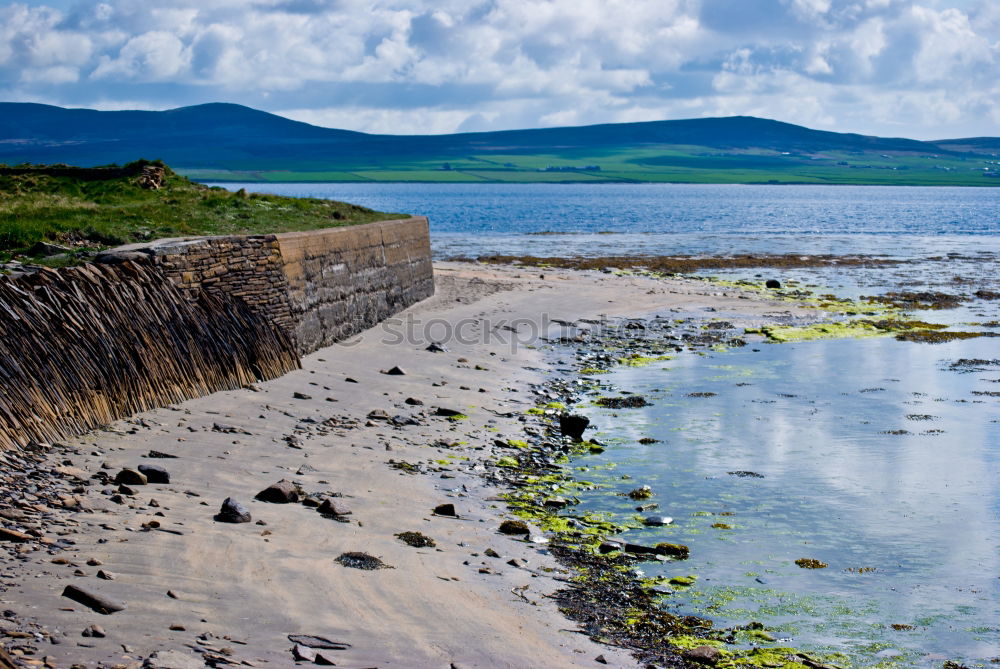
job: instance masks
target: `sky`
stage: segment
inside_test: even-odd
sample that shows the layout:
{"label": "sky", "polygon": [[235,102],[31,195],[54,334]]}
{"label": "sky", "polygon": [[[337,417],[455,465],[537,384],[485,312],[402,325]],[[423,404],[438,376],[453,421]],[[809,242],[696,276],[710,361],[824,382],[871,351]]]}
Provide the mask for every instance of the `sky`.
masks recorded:
{"label": "sky", "polygon": [[766,117],[827,130],[928,139],[1000,135],[1000,0],[172,0],[168,3],[131,0],[0,2],[0,100],[103,109],[166,109],[209,102],[233,102],[323,126],[392,134],[437,133],[739,115]]}

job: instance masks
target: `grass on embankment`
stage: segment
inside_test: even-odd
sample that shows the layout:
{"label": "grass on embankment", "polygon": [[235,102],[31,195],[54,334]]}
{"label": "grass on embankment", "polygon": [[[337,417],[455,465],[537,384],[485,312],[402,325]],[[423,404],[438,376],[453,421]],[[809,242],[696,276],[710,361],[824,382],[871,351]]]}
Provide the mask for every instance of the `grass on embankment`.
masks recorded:
{"label": "grass on embankment", "polygon": [[[75,251],[85,251],[166,237],[272,233],[336,227],[404,217],[400,214],[386,214],[355,205],[327,200],[232,192],[195,183],[165,167],[162,187],[154,190],[143,188],[135,176],[98,180],[45,174],[43,169],[30,174],[0,174],[0,261],[24,253],[40,241],[68,246]],[[151,164],[140,161],[127,167]]]}

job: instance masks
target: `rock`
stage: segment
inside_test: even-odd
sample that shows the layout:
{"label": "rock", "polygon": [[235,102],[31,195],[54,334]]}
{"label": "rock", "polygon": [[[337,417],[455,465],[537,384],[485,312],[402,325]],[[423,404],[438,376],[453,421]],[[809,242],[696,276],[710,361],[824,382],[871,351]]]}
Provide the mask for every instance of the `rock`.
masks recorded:
{"label": "rock", "polygon": [[709,666],[715,666],[720,660],[722,655],[720,650],[711,646],[697,646],[682,653],[683,659]]}
{"label": "rock", "polygon": [[516,520],[506,520],[501,523],[499,530],[501,533],[509,535],[525,535],[530,534],[530,529],[524,521]]}
{"label": "rock", "polygon": [[623,550],[624,546],[621,542],[613,541],[603,541],[598,547],[598,552],[601,554],[607,554],[612,552],[619,551]]}
{"label": "rock", "polygon": [[406,375],[406,373],[401,367],[395,366],[390,369],[384,371],[381,373],[388,375]]}
{"label": "rock", "polygon": [[318,512],[325,515],[336,516],[342,516],[351,515],[352,511],[345,503],[338,499],[332,498],[326,498],[317,509]]}
{"label": "rock", "polygon": [[569,501],[565,498],[561,497],[555,497],[544,500],[544,507],[548,508],[559,509],[564,508],[569,505]]}
{"label": "rock", "polygon": [[655,544],[655,548],[658,555],[664,555],[680,559],[688,559],[690,551],[688,546],[681,544],[677,544],[665,542]]}
{"label": "rock", "polygon": [[316,658],[316,652],[312,649],[297,643],[293,648],[293,656],[296,661],[314,662]]}
{"label": "rock", "polygon": [[159,459],[176,459],[178,456],[163,452],[155,450],[150,450],[146,457],[150,458]]}
{"label": "rock", "polygon": [[139,471],[127,468],[123,468],[116,476],[114,480],[114,484],[135,485],[146,485],[148,481],[147,477]]}
{"label": "rock", "polygon": [[775,279],[768,279],[765,283],[765,287],[771,289],[779,289],[782,287],[780,282]]}
{"label": "rock", "polygon": [[248,509],[243,505],[234,499],[230,497],[224,500],[219,513],[215,516],[215,520],[219,522],[236,523],[246,523],[251,522],[252,518]]}
{"label": "rock", "polygon": [[104,580],[115,580],[116,576],[113,572],[101,569],[96,574],[97,578]]}
{"label": "rock", "polygon": [[279,504],[294,503],[299,501],[300,497],[298,488],[294,483],[285,479],[283,479],[257,493],[255,499],[260,501]]}
{"label": "rock", "polygon": [[48,257],[57,255],[70,253],[71,249],[65,246],[49,243],[42,241],[38,241],[28,249],[27,254],[35,257],[39,256]]}
{"label": "rock", "polygon": [[628,497],[634,500],[638,500],[649,499],[653,495],[651,487],[646,484],[627,493]]}
{"label": "rock", "polygon": [[584,431],[590,425],[590,420],[585,416],[573,414],[560,414],[559,421],[560,430],[562,434],[571,438],[576,441],[581,441]]}
{"label": "rock", "polygon": [[345,642],[333,641],[323,637],[311,635],[293,634],[287,637],[293,644],[300,645],[307,648],[333,650],[345,650],[351,648],[351,644]]}
{"label": "rock", "polygon": [[607,660],[603,654],[601,654],[594,658],[595,662],[607,665],[608,661]]}
{"label": "rock", "polygon": [[328,652],[325,653],[321,651],[316,653],[315,662],[316,665],[327,666],[336,666],[334,659]]}
{"label": "rock", "polygon": [[304,393],[298,392],[293,392],[293,399],[306,400],[311,400],[312,396]]}
{"label": "rock", "polygon": [[434,508],[433,513],[437,515],[453,517],[458,517],[454,504],[450,503],[447,503],[439,505]]}
{"label": "rock", "polygon": [[441,344],[437,342],[433,342],[424,349],[430,352],[439,353],[448,352],[447,348]]}
{"label": "rock", "polygon": [[76,585],[67,585],[61,595],[86,606],[101,614],[108,615],[124,610],[126,607],[123,602],[113,600],[89,589]]}
{"label": "rock", "polygon": [[29,541],[33,538],[29,535],[18,531],[0,527],[0,541],[25,542]]}
{"label": "rock", "polygon": [[70,478],[80,481],[85,482],[89,480],[90,476],[88,472],[80,468],[69,466],[56,466],[53,471],[63,477]]}
{"label": "rock", "polygon": [[418,398],[409,397],[405,399],[405,404],[413,406],[423,406],[424,402]]}
{"label": "rock", "polygon": [[386,421],[391,420],[391,416],[384,410],[380,409],[376,409],[369,412],[366,417],[370,420],[384,420]]}
{"label": "rock", "polygon": [[644,525],[649,526],[663,526],[671,524],[673,522],[673,518],[664,516],[649,516],[643,519]]}
{"label": "rock", "polygon": [[159,465],[149,465],[143,464],[138,466],[138,471],[146,477],[148,483],[155,484],[170,484],[170,474],[165,468]]}
{"label": "rock", "polygon": [[106,632],[102,626],[94,624],[84,629],[81,635],[84,637],[93,638],[104,638],[107,636]]}
{"label": "rock", "polygon": [[186,653],[174,650],[163,650],[152,653],[142,665],[143,669],[204,669],[205,665],[204,660],[191,654]]}
{"label": "rock", "polygon": [[441,417],[455,417],[464,415],[465,414],[461,411],[448,408],[439,407],[435,411],[434,415]]}

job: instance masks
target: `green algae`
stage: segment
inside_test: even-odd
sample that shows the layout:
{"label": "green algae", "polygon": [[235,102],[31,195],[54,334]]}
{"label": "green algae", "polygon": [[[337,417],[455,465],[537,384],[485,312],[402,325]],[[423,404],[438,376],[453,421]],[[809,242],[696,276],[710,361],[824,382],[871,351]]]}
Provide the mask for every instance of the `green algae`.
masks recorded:
{"label": "green algae", "polygon": [[508,439],[506,444],[510,447],[520,449],[525,449],[529,446],[528,442],[522,440],[512,439]]}
{"label": "green algae", "polygon": [[505,456],[500,458],[496,461],[496,465],[500,467],[518,467],[519,463],[517,459],[513,457],[509,456]]}

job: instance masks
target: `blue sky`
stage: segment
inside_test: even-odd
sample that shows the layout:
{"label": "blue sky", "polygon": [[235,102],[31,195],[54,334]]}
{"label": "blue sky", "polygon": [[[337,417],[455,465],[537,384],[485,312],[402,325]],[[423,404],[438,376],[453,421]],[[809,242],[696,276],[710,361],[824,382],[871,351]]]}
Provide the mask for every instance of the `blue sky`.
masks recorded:
{"label": "blue sky", "polygon": [[410,133],[466,131],[745,114],[766,117],[824,129],[926,139],[1000,134],[1000,0],[174,0],[170,2],[35,0],[0,3],[0,99],[103,109],[163,109],[214,101],[236,102],[320,125],[373,132]]}

